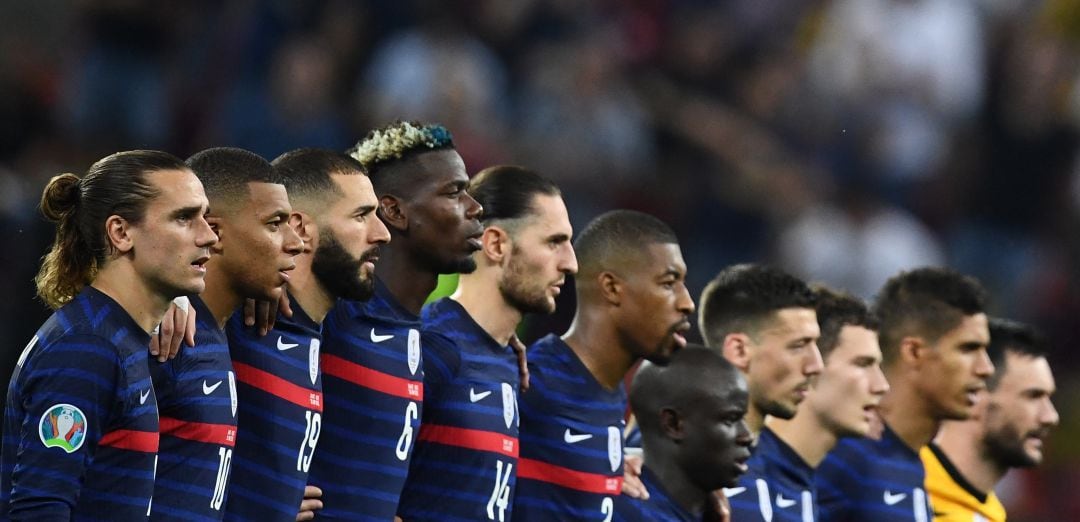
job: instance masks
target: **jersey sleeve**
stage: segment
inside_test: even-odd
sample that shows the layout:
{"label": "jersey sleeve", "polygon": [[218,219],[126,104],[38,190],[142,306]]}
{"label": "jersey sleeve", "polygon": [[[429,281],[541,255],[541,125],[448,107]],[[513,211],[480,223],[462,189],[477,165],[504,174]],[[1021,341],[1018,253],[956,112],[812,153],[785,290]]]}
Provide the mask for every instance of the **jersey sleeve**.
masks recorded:
{"label": "jersey sleeve", "polygon": [[118,400],[116,390],[121,377],[122,368],[114,347],[103,339],[90,336],[67,336],[58,340],[29,360],[19,375],[19,399],[23,417],[19,422],[20,429],[18,447],[12,474],[9,514],[12,520],[68,520],[78,499],[84,476]]}
{"label": "jersey sleeve", "polygon": [[453,381],[458,374],[461,363],[460,349],[454,341],[441,333],[425,330],[422,336],[424,379],[425,388]]}

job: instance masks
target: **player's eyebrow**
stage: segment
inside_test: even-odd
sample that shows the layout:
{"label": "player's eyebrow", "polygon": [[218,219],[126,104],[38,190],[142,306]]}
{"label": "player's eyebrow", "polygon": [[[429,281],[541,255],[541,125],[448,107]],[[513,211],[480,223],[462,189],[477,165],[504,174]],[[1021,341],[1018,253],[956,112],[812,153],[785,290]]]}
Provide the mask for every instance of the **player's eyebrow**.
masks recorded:
{"label": "player's eyebrow", "polygon": [[363,216],[371,213],[377,209],[377,205],[360,205],[354,209],[353,214]]}
{"label": "player's eyebrow", "polygon": [[170,214],[170,218],[174,219],[185,218],[192,218],[204,212],[209,214],[209,208],[201,205],[193,206],[183,207],[175,210]]}

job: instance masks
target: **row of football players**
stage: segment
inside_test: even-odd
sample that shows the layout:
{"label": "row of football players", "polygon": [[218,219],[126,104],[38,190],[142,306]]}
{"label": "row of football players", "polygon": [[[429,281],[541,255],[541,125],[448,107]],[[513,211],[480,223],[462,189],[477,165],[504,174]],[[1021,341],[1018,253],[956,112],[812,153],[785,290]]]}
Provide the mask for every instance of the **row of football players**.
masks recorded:
{"label": "row of football players", "polygon": [[[861,303],[758,265],[723,270],[702,296],[701,327],[708,345],[679,351],[695,306],[683,283],[686,269],[675,236],[663,222],[638,212],[614,211],[595,219],[575,240],[557,186],[517,166],[488,168],[470,182],[445,128],[400,122],[372,132],[347,155],[313,149],[293,151],[269,163],[245,151],[211,148],[183,163],[162,153],[126,152],[101,160],[83,178],[60,176],[47,187],[42,209],[59,223],[57,241],[37,281],[43,298],[60,309],[26,348],[9,390],[2,466],[4,509],[12,519],[78,515],[108,519],[290,519],[297,518],[517,520],[697,519],[721,511],[711,490],[733,483],[749,456],[750,428],[761,435],[742,485],[726,490],[736,519],[817,519],[868,519],[850,510],[875,507],[839,476],[882,466],[883,509],[904,519],[927,520],[918,450],[933,437],[942,419],[968,416],[993,365],[986,359],[987,324],[977,283],[944,269],[917,270],[890,280],[877,307],[892,390],[883,404],[884,436],[826,454],[842,435],[867,435],[887,386],[879,368],[878,323]],[[170,297],[189,294],[197,315],[194,344],[163,364],[146,360],[145,346]],[[525,313],[551,313],[566,276],[577,273],[575,322],[563,337],[547,336],[530,348],[527,373],[512,334]],[[630,392],[646,456],[629,468],[623,497],[623,376],[643,357],[659,364],[645,366]],[[1022,396],[1038,406],[1036,426],[1018,435],[1023,453],[1037,459],[1044,430],[1057,421],[1048,399],[1053,380]],[[289,289],[279,316],[262,330],[237,310],[248,297],[274,303]],[[420,309],[439,273],[462,273],[457,294]],[[817,374],[823,374],[801,415],[794,415]],[[960,454],[955,467],[986,469]],[[1020,351],[1024,361],[1046,361],[1033,352]],[[942,430],[940,447],[956,446]],[[812,470],[824,460],[815,485]]]}

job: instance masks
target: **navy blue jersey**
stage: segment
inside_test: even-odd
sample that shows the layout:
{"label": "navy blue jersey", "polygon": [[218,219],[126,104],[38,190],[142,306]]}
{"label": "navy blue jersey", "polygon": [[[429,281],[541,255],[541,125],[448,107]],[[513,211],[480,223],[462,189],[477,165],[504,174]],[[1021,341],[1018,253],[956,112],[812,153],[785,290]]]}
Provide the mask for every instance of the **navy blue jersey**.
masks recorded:
{"label": "navy blue jersey", "polygon": [[264,522],[295,519],[303,496],[313,455],[321,434],[323,401],[319,356],[321,343],[320,326],[308,317],[296,301],[292,299],[293,318],[287,318],[279,314],[274,327],[266,336],[259,336],[255,329],[243,325],[242,311],[235,314],[229,321],[226,328],[238,389],[238,432],[232,460],[231,482],[226,507],[226,519]]}
{"label": "navy blue jersey", "polygon": [[406,311],[377,279],[372,300],[365,302],[340,301],[326,318],[323,363],[325,373],[326,413],[321,444],[311,468],[311,483],[322,489],[324,508],[315,514],[320,519],[389,521],[394,517],[407,473],[420,420],[424,390],[419,317]]}
{"label": "navy blue jersey", "polygon": [[731,518],[738,521],[813,522],[818,519],[814,494],[814,471],[792,448],[767,427],[762,429],[752,456],[747,463],[748,471],[740,477],[738,487],[725,489],[731,508]]}
{"label": "navy blue jersey", "polygon": [[499,344],[479,326],[458,302],[445,298],[428,305],[422,313],[423,326],[424,404],[422,420],[407,481],[402,494],[398,512],[404,520],[456,521],[509,520],[517,468],[518,450],[517,392],[520,382],[517,355],[511,347]]}
{"label": "navy blue jersey", "polygon": [[145,520],[149,513],[153,492],[156,455],[159,441],[157,404],[148,369],[149,335],[112,298],[88,286],[73,301],[56,311],[33,337],[21,355],[8,388],[0,463],[0,520]]}
{"label": "navy blue jersey", "polygon": [[[702,519],[701,515],[696,517],[675,502],[667,493],[656,477],[646,465],[642,469],[641,479],[650,496],[649,500],[643,500],[624,495],[620,495],[615,498],[615,513],[613,520],[617,522],[698,522]],[[742,519],[733,518],[741,522]]]}
{"label": "navy blue jersey", "polygon": [[514,515],[514,521],[551,521],[555,520],[608,521],[614,512],[614,499],[621,491],[623,470],[622,453],[622,432],[627,398],[623,389],[607,390],[598,382],[568,345],[556,336],[548,335],[529,347],[530,390],[522,395],[520,437],[521,447]]}
{"label": "navy blue jersey", "polygon": [[827,456],[818,468],[815,477],[821,522],[846,521],[861,521],[900,522],[904,521],[929,522],[932,512],[924,487],[925,472],[919,454],[911,449],[886,425],[881,439],[844,438]]}
{"label": "navy blue jersey", "polygon": [[198,296],[189,298],[197,315],[194,347],[183,346],[176,357],[164,363],[150,361],[150,370],[158,402],[161,438],[151,520],[220,520],[223,515],[237,425],[236,383],[225,332],[220,329],[212,313]]}

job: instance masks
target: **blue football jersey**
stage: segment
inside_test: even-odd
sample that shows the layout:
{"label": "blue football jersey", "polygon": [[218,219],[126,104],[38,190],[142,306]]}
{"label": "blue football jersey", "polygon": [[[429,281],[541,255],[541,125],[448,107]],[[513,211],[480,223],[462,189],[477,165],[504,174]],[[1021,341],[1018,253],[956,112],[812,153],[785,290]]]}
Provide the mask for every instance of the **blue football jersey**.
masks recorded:
{"label": "blue football jersey", "polygon": [[[643,500],[624,495],[620,495],[615,498],[615,513],[613,520],[617,522],[701,522],[702,516],[695,516],[675,502],[667,493],[656,477],[647,466],[643,466],[641,477],[642,482],[650,496],[648,500]],[[732,517],[732,520],[741,521],[742,519]]]}
{"label": "blue football jersey", "polygon": [[731,518],[738,521],[813,522],[817,520],[817,514],[813,481],[814,471],[792,448],[767,427],[762,429],[752,456],[747,463],[748,471],[740,477],[738,487],[725,489],[731,508]]}
{"label": "blue football jersey", "polygon": [[291,300],[292,319],[279,314],[274,327],[266,336],[259,336],[256,330],[243,324],[242,311],[235,314],[229,321],[226,328],[237,383],[238,407],[238,432],[232,459],[231,477],[225,519],[263,522],[295,519],[302,500],[313,456],[321,433],[323,408],[322,379],[320,368],[320,325],[307,316],[295,300]]}
{"label": "blue football jersey", "polygon": [[194,347],[183,346],[176,357],[164,363],[150,361],[150,371],[158,401],[161,437],[151,520],[222,520],[237,429],[237,406],[236,383],[225,332],[219,327],[212,313],[197,295],[189,299],[197,315]]}
{"label": "blue football jersey", "polygon": [[517,392],[520,382],[516,353],[511,347],[499,344],[480,327],[460,304],[448,297],[425,306],[422,315],[423,329],[424,399],[423,417],[409,473],[398,510],[400,516],[407,521],[509,521],[517,469],[518,446]]}
{"label": "blue football jersey", "polygon": [[614,499],[621,493],[623,468],[622,434],[627,398],[622,387],[612,390],[604,389],[568,345],[555,335],[548,335],[529,347],[530,390],[521,397],[520,453],[517,488],[515,493],[513,517],[514,521],[608,521],[614,515]]}
{"label": "blue football jersey", "polygon": [[149,336],[117,302],[95,288],[86,287],[74,300],[53,313],[22,352],[8,388],[0,463],[0,520],[145,520],[149,514],[154,485],[155,464],[159,441],[157,404],[148,369]]}
{"label": "blue football jersey", "polygon": [[322,439],[311,469],[311,484],[322,488],[324,508],[316,513],[317,519],[368,520],[389,521],[395,516],[421,419],[424,388],[419,317],[405,310],[377,279],[374,296],[367,302],[340,301],[325,320],[323,362],[325,376],[326,410]]}
{"label": "blue football jersey", "polygon": [[819,466],[815,476],[821,522],[845,521],[916,522],[930,522],[932,513],[924,486],[925,471],[919,454],[909,447],[886,425],[881,439],[843,438]]}

